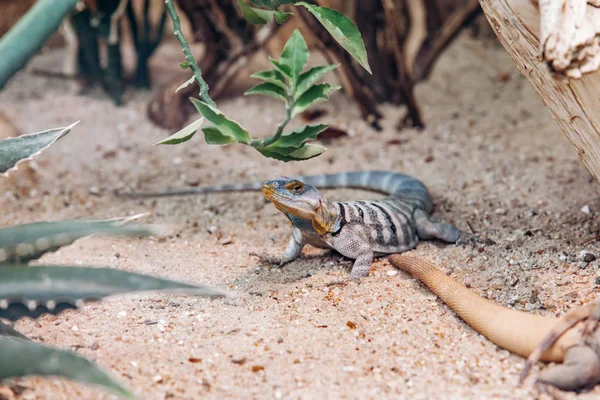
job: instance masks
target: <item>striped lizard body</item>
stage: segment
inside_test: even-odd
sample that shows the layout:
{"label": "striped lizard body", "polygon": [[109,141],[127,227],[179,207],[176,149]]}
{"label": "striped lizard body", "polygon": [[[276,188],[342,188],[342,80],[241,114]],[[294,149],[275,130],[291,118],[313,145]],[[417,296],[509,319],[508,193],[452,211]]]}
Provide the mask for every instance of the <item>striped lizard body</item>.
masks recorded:
{"label": "striped lizard body", "polygon": [[[473,235],[468,234],[449,224],[436,222],[430,217],[433,207],[428,190],[419,180],[403,174],[383,171],[360,171],[313,176],[281,177],[264,183],[256,182],[237,184],[228,184],[202,188],[192,188],[173,192],[153,193],[138,193],[134,196],[148,197],[262,190],[266,198],[273,202],[277,209],[283,212],[295,227],[294,231],[279,263],[283,265],[297,258],[304,244],[310,244],[316,247],[333,249],[345,256],[355,260],[350,277],[359,278],[367,276],[374,257],[388,254],[404,252],[415,247],[420,239],[439,239],[449,243],[465,242],[472,239]],[[330,202],[315,188],[354,188],[386,193],[388,197],[381,200],[338,202]]]}

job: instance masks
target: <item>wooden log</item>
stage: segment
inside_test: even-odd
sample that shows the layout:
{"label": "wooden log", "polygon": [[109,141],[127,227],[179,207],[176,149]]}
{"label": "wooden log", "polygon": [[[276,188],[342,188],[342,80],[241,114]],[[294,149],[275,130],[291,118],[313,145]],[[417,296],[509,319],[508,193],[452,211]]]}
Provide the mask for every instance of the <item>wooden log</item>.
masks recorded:
{"label": "wooden log", "polygon": [[561,129],[571,142],[588,169],[596,179],[600,181],[600,111],[598,107],[600,100],[600,72],[596,71],[583,74],[580,79],[569,79],[564,75],[558,75],[549,68],[548,61],[543,58],[542,53],[543,46],[540,46],[540,14],[535,4],[530,0],[479,0],[482,8],[495,33],[520,70],[528,80]]}

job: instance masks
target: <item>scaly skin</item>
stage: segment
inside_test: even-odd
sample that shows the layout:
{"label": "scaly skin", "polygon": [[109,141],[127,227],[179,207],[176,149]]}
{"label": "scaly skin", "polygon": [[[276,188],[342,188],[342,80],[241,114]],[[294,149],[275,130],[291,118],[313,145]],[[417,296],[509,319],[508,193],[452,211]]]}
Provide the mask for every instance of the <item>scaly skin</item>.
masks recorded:
{"label": "scaly skin", "polygon": [[[563,364],[548,368],[539,375],[538,382],[550,384],[564,390],[579,390],[592,387],[600,382],[600,331],[596,331],[597,323],[600,312],[600,303],[596,301],[582,306],[561,319],[541,316],[505,308],[482,298],[445,274],[429,263],[406,254],[389,256],[390,262],[395,266],[409,273],[424,283],[469,325],[497,345],[519,355],[529,358],[520,377],[520,383],[524,380],[531,366],[539,360],[550,362],[563,362]],[[585,319],[589,319],[586,330]]]}
{"label": "scaly skin", "polygon": [[[275,262],[281,265],[291,262],[298,257],[304,245],[309,244],[317,247],[333,249],[347,257],[355,260],[350,276],[354,278],[367,277],[374,257],[407,251],[415,247],[419,240],[437,239],[450,243],[466,243],[476,238],[449,224],[435,222],[430,215],[434,207],[427,189],[418,179],[398,173],[381,171],[362,171],[347,173],[289,178],[283,177],[263,183],[259,182],[221,185],[213,187],[187,189],[174,192],[132,194],[136,197],[148,197],[259,190],[296,226],[282,257]],[[386,193],[390,197],[371,201],[329,202],[314,186],[325,188],[357,188]]]}

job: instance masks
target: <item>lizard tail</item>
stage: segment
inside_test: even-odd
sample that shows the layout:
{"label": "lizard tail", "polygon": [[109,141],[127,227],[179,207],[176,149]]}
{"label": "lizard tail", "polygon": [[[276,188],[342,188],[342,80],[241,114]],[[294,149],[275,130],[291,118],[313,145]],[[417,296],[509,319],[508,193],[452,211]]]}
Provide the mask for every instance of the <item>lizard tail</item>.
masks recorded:
{"label": "lizard tail", "polygon": [[224,184],[207,187],[189,188],[178,190],[163,192],[141,192],[123,193],[121,196],[133,198],[142,197],[158,197],[177,196],[192,195],[212,193],[225,192],[261,191],[262,186],[262,182],[256,181],[255,182],[235,184]]}
{"label": "lizard tail", "polygon": [[411,200],[420,203],[420,206],[430,214],[433,209],[433,204],[429,193],[425,185],[417,179],[407,175],[399,173],[387,171],[356,171],[335,174],[331,174],[307,176],[296,176],[293,178],[310,185],[320,188],[348,188],[363,189],[387,194],[391,196]]}
{"label": "lizard tail", "polygon": [[[415,178],[399,173],[384,171],[357,171],[334,174],[299,176],[293,178],[318,188],[354,188],[380,192],[393,196],[417,202],[425,210],[430,214],[433,208],[431,198],[427,189],[423,183]],[[119,195],[132,198],[143,197],[159,197],[192,195],[222,192],[260,191],[262,187],[262,180],[248,183],[236,184],[227,184],[205,187],[189,188],[167,192],[144,192],[124,193]]]}
{"label": "lizard tail", "polygon": [[[396,254],[389,257],[390,262],[398,268],[409,273],[427,286],[471,327],[497,345],[512,352],[525,357],[530,355],[557,323],[557,319],[523,312],[503,307],[481,297],[454,280],[429,263],[405,254]],[[541,361],[558,362],[563,361],[565,349],[560,340],[545,351],[540,357]]]}

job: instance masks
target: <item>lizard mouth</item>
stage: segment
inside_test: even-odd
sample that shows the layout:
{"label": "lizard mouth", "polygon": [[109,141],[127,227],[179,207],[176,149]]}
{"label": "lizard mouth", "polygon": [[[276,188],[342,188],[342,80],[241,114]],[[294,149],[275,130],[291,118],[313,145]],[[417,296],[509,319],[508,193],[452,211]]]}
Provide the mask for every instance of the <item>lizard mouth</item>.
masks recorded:
{"label": "lizard mouth", "polygon": [[265,198],[272,202],[279,211],[299,217],[304,218],[307,216],[303,213],[301,209],[291,206],[290,203],[291,199],[280,193],[273,187],[265,183],[262,187],[262,191]]}

